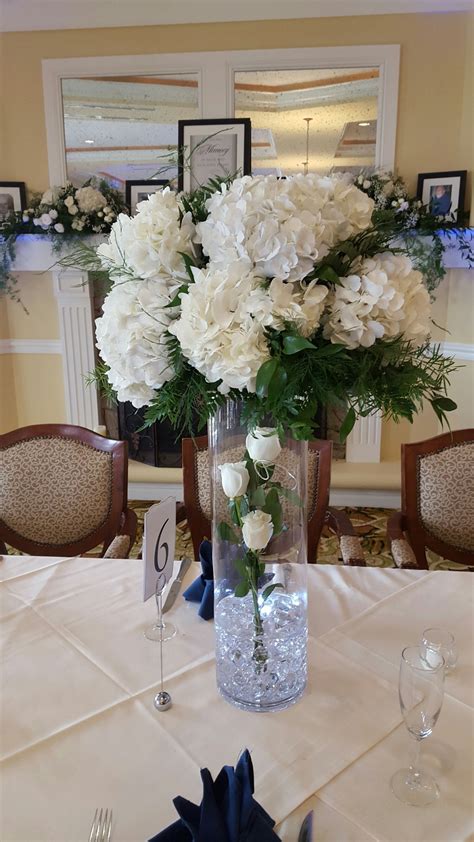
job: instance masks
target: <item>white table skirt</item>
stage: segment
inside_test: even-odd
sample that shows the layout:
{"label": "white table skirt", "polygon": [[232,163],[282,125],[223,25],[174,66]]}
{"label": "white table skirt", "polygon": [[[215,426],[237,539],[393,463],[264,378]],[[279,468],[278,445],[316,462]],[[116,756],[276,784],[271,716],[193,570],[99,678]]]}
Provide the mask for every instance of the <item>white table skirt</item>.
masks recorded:
{"label": "white table skirt", "polygon": [[[472,833],[472,764],[473,698],[472,605],[473,577],[466,573],[313,566],[309,567],[309,687],[303,699],[291,709],[278,714],[254,715],[232,708],[218,696],[214,682],[214,624],[198,619],[196,606],[179,598],[168,616],[177,626],[180,634],[165,645],[165,687],[173,694],[173,708],[162,715],[154,711],[153,698],[158,689],[158,647],[143,638],[143,627],[154,620],[154,601],[141,602],[142,562],[132,560],[66,559],[6,557],[0,562],[3,639],[2,698],[2,797],[1,838],[4,842],[77,842],[87,839],[93,812],[98,805],[114,808],[113,842],[144,841],[176,818],[172,800],[177,793],[199,802],[201,794],[199,767],[208,766],[214,775],[224,763],[232,764],[243,747],[251,749],[256,773],[256,797],[280,825],[279,833],[285,842],[294,842],[304,813],[315,809],[315,842],[378,840],[442,842],[468,840]],[[428,808],[412,809],[395,800],[389,789],[390,775],[407,761],[410,743],[398,706],[398,666],[402,647],[418,640],[423,629],[436,624],[452,630],[461,652],[457,669],[447,680],[444,706],[433,736],[424,744],[424,765],[433,767],[441,788],[441,800]],[[186,581],[196,576],[199,567],[193,564]]]}

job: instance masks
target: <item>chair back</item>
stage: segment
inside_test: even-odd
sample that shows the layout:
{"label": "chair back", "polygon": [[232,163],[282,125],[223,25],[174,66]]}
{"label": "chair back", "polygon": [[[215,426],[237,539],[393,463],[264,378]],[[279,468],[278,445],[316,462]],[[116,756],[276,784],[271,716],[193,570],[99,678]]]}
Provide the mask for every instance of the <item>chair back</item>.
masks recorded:
{"label": "chair back", "polygon": [[421,442],[402,445],[402,513],[410,544],[415,554],[418,566],[427,568],[426,547],[447,559],[465,564],[474,564],[474,429],[465,429],[446,433]]}
{"label": "chair back", "polygon": [[128,463],[126,442],[107,439],[84,428],[70,425],[49,424],[28,426],[0,436],[0,538],[18,550],[34,555],[78,555],[104,543],[104,552],[120,529],[121,518],[127,507],[127,485]]}
{"label": "chair back", "polygon": [[[198,560],[200,543],[205,538],[212,539],[212,504],[211,471],[207,435],[195,438],[182,438],[182,456],[184,497],[187,519],[191,533],[195,556]],[[325,519],[329,498],[332,450],[332,442],[324,440],[308,442],[308,476],[307,489],[308,511],[308,561],[316,561],[317,549]],[[227,461],[234,461],[241,456],[241,447],[238,453]]]}

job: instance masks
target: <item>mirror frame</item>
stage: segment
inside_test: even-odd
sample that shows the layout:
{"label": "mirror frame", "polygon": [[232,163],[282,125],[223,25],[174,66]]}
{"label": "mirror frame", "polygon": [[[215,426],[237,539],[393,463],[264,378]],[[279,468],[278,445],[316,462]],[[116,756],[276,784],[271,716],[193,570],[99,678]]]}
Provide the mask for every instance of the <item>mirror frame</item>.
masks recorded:
{"label": "mirror frame", "polygon": [[397,120],[400,53],[400,45],[360,45],[353,46],[207,52],[89,57],[80,58],[46,59],[42,61],[44,101],[50,186],[63,184],[67,181],[62,94],[62,80],[68,78],[80,78],[92,76],[142,75],[192,73],[198,76],[199,117],[204,118],[234,118],[234,76],[236,72],[258,70],[319,69],[378,67],[380,76],[375,163],[376,168],[394,169]]}

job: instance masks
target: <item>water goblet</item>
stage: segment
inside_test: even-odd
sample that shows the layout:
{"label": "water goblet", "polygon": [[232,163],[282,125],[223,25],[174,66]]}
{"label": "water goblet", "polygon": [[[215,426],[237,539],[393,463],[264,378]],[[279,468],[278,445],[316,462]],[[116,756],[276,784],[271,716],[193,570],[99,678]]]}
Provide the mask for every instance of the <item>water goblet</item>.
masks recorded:
{"label": "water goblet", "polygon": [[416,746],[410,766],[395,773],[391,780],[392,791],[399,800],[412,806],[425,806],[439,798],[439,788],[433,777],[418,768],[420,754],[421,742],[431,735],[439,716],[443,700],[444,684],[444,660],[441,655],[431,655],[429,663],[424,657],[423,647],[419,646],[409,646],[402,651],[399,678],[399,691],[400,707],[407,729],[416,742]]}
{"label": "water goblet", "polygon": [[421,644],[423,651],[423,656],[429,664],[433,659],[437,660],[441,654],[445,662],[445,673],[447,674],[455,668],[458,656],[455,638],[450,632],[440,628],[429,628],[422,632]]}

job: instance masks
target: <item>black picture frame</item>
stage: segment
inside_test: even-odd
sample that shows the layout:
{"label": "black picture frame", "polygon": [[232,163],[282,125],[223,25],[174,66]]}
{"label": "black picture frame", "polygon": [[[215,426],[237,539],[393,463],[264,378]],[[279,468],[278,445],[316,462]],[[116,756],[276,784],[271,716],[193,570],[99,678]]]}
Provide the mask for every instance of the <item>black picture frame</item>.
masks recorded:
{"label": "black picture frame", "polygon": [[[455,171],[424,173],[418,174],[417,191],[417,196],[424,204],[428,206],[433,214],[461,222],[465,212],[464,206],[466,189],[467,170]],[[440,195],[435,195],[437,190]],[[444,193],[440,192],[444,187]]]}
{"label": "black picture frame", "polygon": [[2,181],[0,184],[0,228],[6,220],[11,212],[19,212],[27,208],[25,182],[9,181]]}
{"label": "black picture frame", "polygon": [[[178,120],[178,189],[188,192],[205,183],[210,178],[222,175],[251,175],[251,122],[250,118],[217,118],[213,119]],[[213,139],[226,137],[230,135],[236,138],[233,143],[224,147],[213,148]],[[201,149],[198,171],[199,177],[193,174],[192,163],[196,158],[196,149]],[[192,138],[203,138],[192,149]],[[227,164],[223,164],[219,154],[225,156]],[[191,134],[192,130],[202,129],[199,134]],[[208,148],[203,148],[209,139]],[[190,167],[185,166],[190,158]],[[234,171],[228,171],[228,164]],[[185,153],[190,146],[190,154]],[[229,131],[224,130],[227,126]]]}
{"label": "black picture frame", "polygon": [[[134,215],[137,203],[144,200],[147,196],[160,190],[164,187],[169,185],[169,180],[160,180],[156,179],[146,180],[141,179],[137,180],[127,180],[125,183],[125,200],[126,204],[129,209],[131,214]],[[143,190],[139,189],[143,186]],[[152,187],[155,189],[148,189]],[[144,196],[140,194],[145,194]]]}

